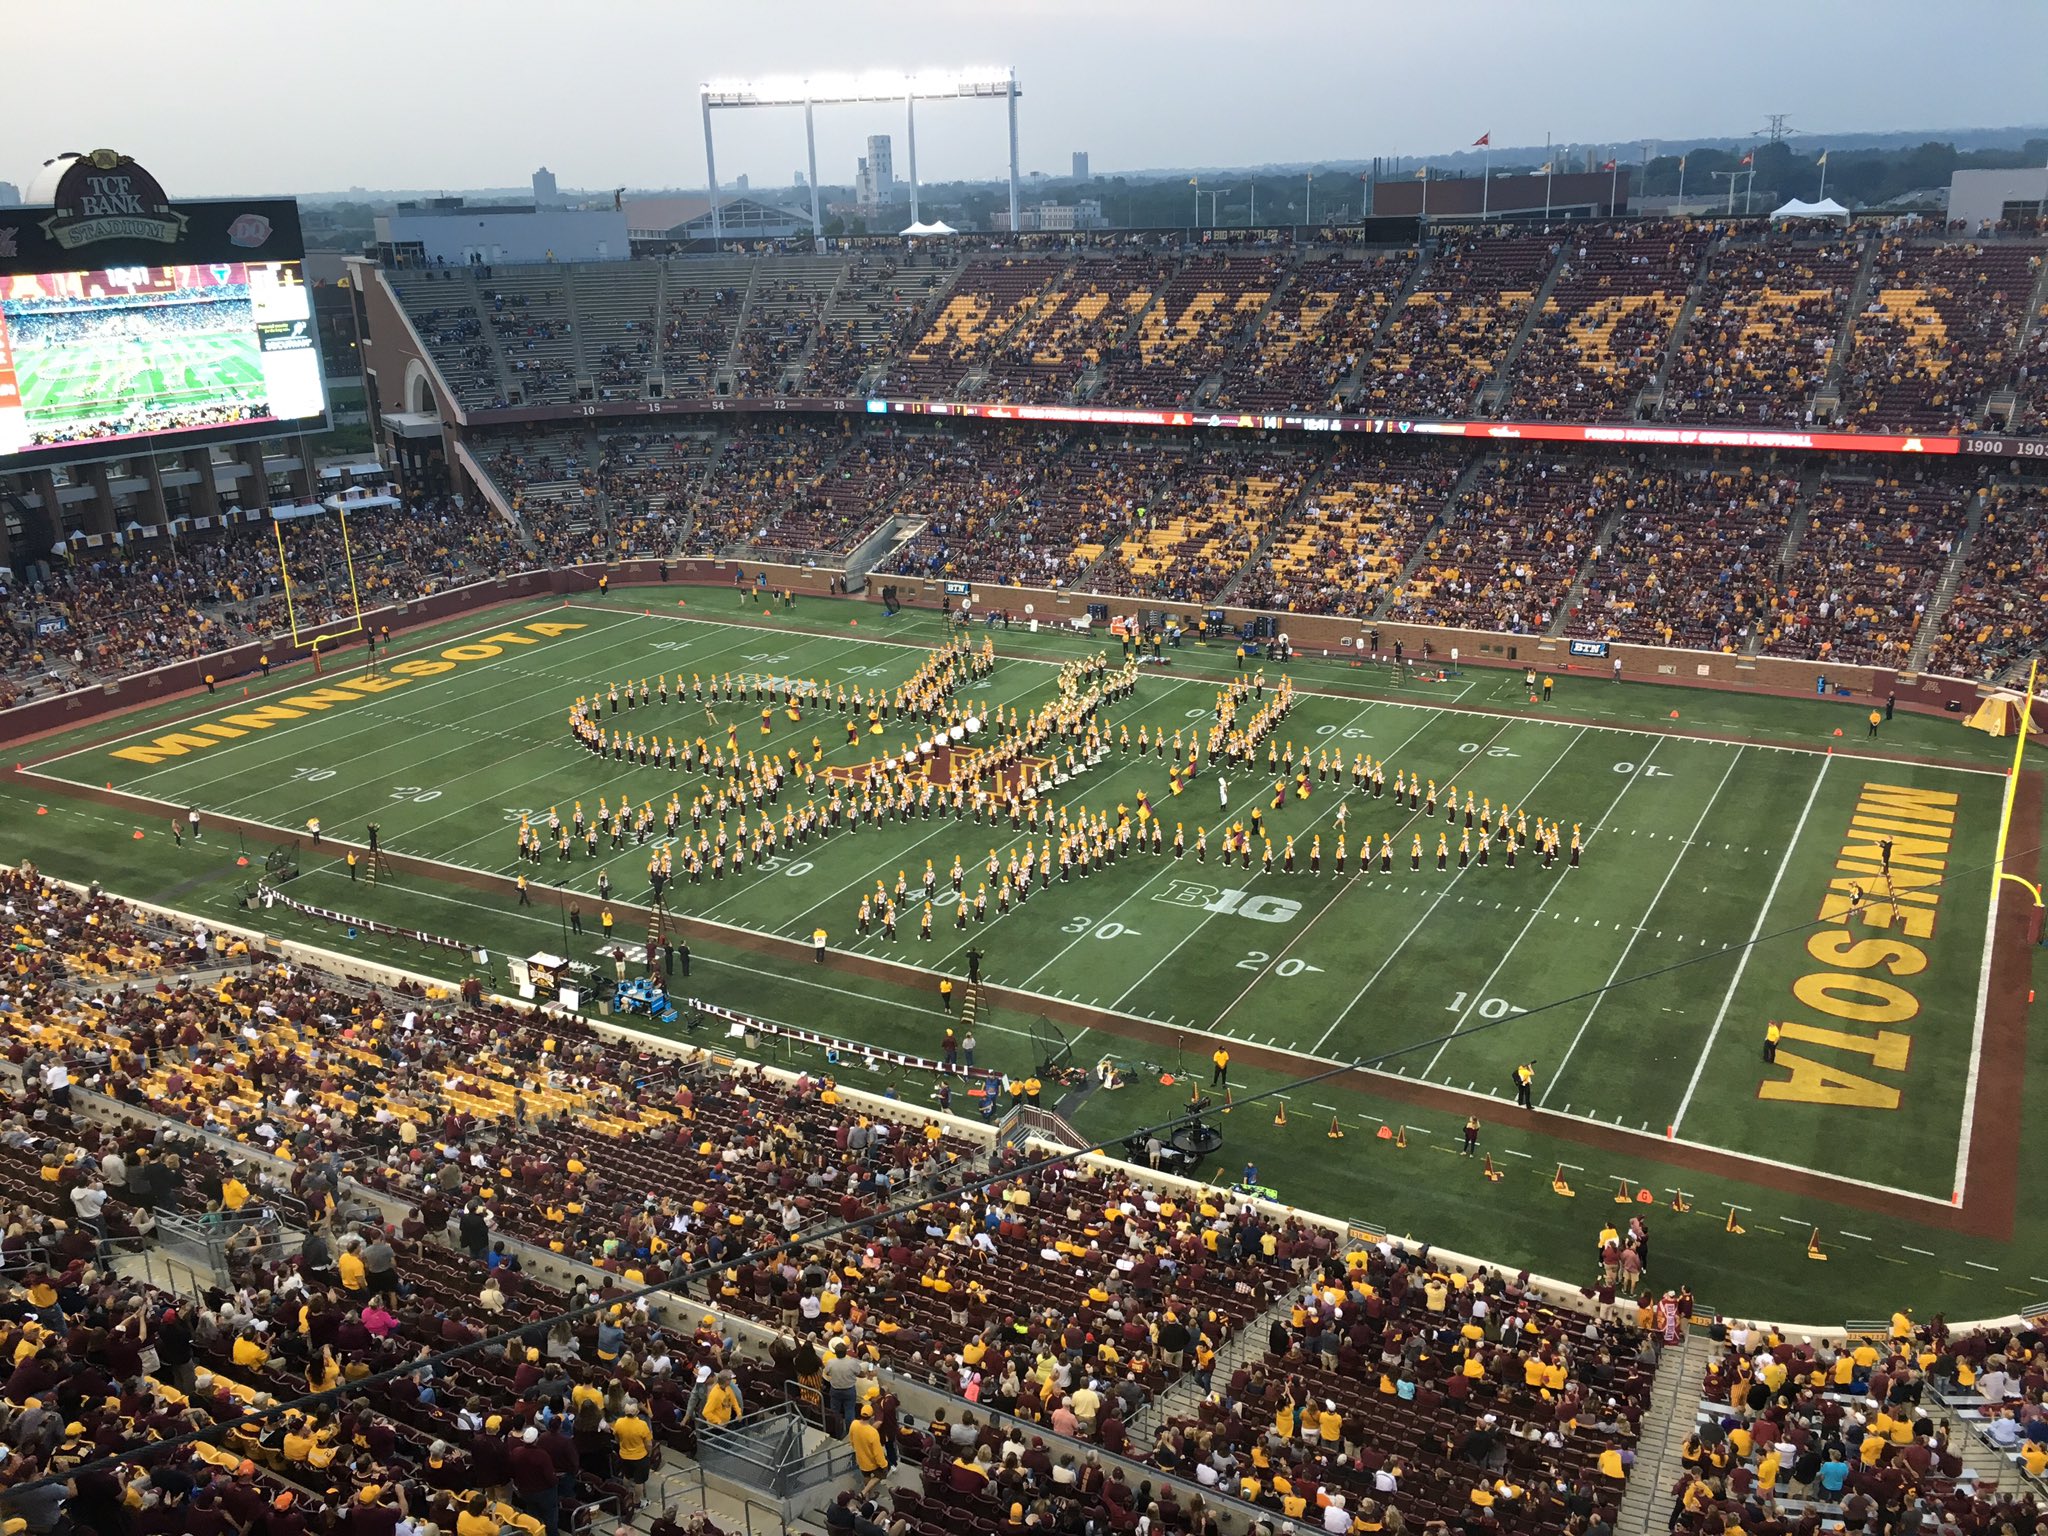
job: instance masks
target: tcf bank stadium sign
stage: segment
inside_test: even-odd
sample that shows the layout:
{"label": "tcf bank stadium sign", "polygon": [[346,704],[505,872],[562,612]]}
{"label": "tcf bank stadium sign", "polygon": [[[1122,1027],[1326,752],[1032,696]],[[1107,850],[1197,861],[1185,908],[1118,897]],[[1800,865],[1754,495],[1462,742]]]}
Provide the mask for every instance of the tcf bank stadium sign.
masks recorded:
{"label": "tcf bank stadium sign", "polygon": [[184,235],[188,217],[172,209],[157,179],[127,156],[105,148],[75,159],[58,182],[52,216],[40,222],[44,232],[58,245],[69,250],[107,240],[137,240],[173,245]]}

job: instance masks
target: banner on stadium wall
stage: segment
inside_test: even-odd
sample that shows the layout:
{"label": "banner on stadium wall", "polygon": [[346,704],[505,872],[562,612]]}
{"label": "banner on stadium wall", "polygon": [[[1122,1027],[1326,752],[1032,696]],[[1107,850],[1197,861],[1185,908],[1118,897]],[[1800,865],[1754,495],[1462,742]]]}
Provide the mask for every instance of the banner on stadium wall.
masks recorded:
{"label": "banner on stadium wall", "polygon": [[1597,658],[1605,658],[1609,652],[1608,642],[1591,640],[1576,639],[1569,641],[1569,653],[1574,656]]}
{"label": "banner on stadium wall", "polygon": [[949,581],[944,584],[945,595],[954,596],[966,596],[971,595],[971,584],[966,582]]}
{"label": "banner on stadium wall", "polygon": [[366,932],[409,939],[426,946],[444,948],[469,954],[478,964],[488,964],[488,952],[457,940],[419,930],[411,930],[370,919],[319,907],[290,898],[266,883],[258,883],[257,896],[264,907],[282,906],[301,914]]}
{"label": "banner on stadium wall", "polygon": [[39,639],[62,635],[68,631],[68,621],[60,615],[51,615],[37,618],[35,625],[35,633]]}
{"label": "banner on stadium wall", "polygon": [[761,1037],[783,1039],[822,1048],[831,1064],[859,1063],[876,1072],[886,1066],[927,1072],[943,1076],[985,1078],[996,1074],[987,1069],[968,1069],[913,1054],[884,1050],[846,1039],[801,1028],[765,1021],[692,997],[686,1006],[702,1015],[726,1021],[734,1038],[748,1033]]}
{"label": "banner on stadium wall", "polygon": [[1144,409],[917,400],[793,398],[750,400],[672,397],[667,399],[471,410],[467,418],[476,426],[588,418],[775,413],[826,414],[902,414],[1041,423],[1197,429],[1386,434],[1483,440],[1686,447],[2048,459],[2048,438],[1698,428],[1682,426],[1431,420],[1384,417]]}

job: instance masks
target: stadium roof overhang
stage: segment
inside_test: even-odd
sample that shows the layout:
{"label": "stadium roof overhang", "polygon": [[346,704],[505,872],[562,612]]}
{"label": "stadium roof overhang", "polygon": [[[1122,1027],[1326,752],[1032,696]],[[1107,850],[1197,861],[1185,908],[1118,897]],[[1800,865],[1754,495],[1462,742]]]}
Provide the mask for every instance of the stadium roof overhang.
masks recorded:
{"label": "stadium roof overhang", "polygon": [[428,413],[398,412],[386,412],[381,414],[381,421],[387,430],[401,438],[430,438],[439,436],[443,427],[441,417]]}

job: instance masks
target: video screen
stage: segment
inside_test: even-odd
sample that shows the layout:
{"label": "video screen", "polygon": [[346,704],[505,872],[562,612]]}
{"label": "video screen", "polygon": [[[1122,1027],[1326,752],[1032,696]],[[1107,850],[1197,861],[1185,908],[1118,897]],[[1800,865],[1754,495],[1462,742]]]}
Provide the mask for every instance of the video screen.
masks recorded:
{"label": "video screen", "polygon": [[322,378],[310,298],[297,260],[119,268],[0,276],[0,455],[73,457],[81,446],[239,426],[319,424],[325,420]]}

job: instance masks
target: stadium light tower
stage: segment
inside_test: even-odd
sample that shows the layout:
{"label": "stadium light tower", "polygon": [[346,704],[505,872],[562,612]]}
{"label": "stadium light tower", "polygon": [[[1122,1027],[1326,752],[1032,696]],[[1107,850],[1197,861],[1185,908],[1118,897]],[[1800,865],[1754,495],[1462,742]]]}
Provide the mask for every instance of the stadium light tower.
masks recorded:
{"label": "stadium light tower", "polygon": [[1009,199],[1011,227],[1015,231],[1020,215],[1017,101],[1020,91],[1013,66],[894,73],[885,71],[863,73],[709,81],[700,86],[713,243],[722,241],[712,119],[714,109],[802,106],[804,113],[810,176],[814,243],[822,241],[813,116],[815,106],[865,103],[904,104],[907,118],[909,179],[913,221],[918,217],[915,106],[916,100],[1000,100],[1007,105],[1009,143]]}

